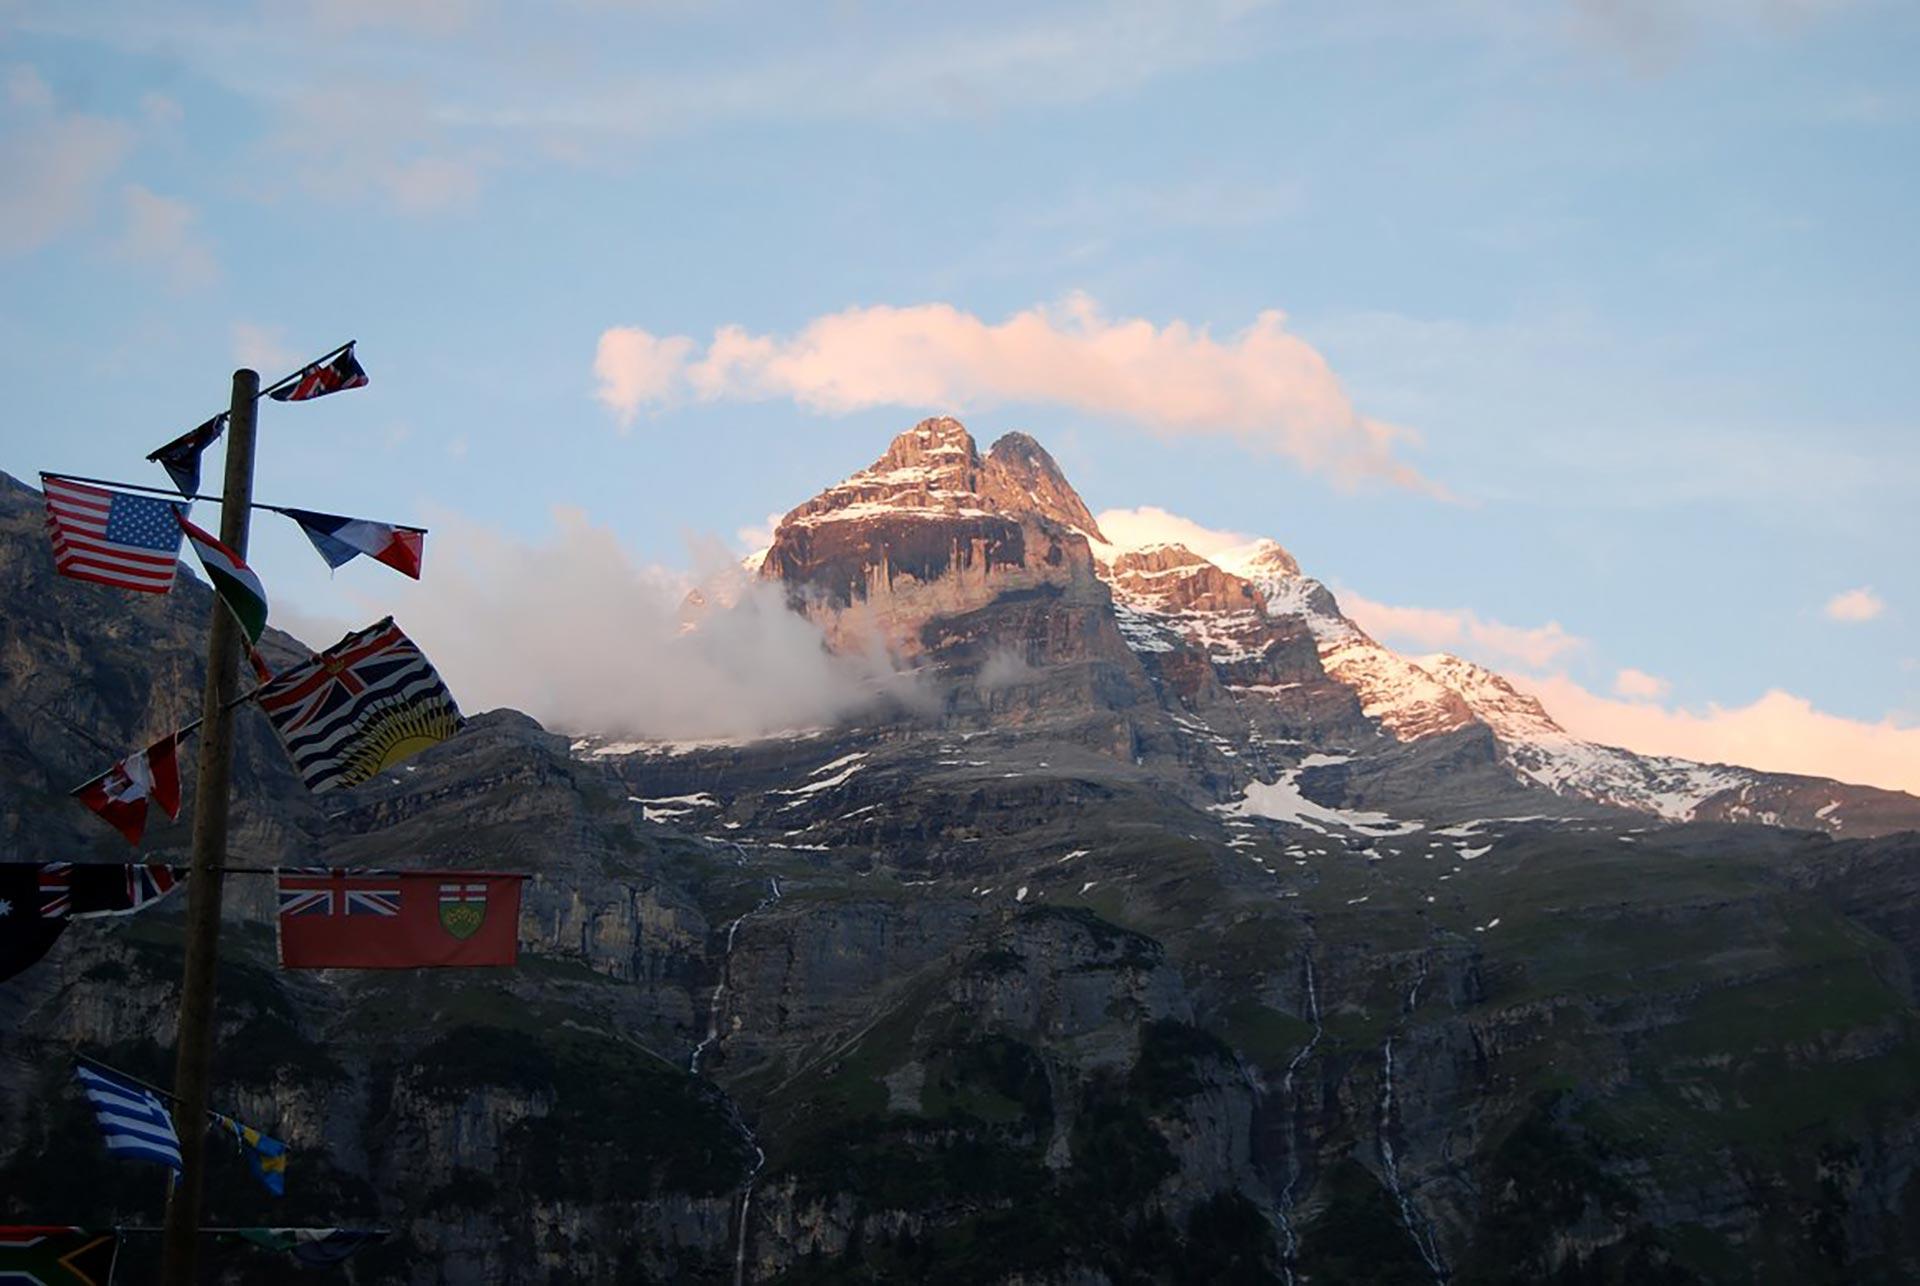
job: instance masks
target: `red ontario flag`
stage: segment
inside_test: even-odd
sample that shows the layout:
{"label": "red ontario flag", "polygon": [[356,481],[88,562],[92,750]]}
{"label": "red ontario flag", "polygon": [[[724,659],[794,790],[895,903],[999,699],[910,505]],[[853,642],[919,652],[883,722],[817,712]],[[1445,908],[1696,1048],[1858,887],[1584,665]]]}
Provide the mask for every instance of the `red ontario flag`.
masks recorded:
{"label": "red ontario flag", "polygon": [[280,956],[284,968],[390,968],[508,966],[516,964],[521,875],[492,872],[458,871],[390,871],[329,868],[283,868],[278,871]]}

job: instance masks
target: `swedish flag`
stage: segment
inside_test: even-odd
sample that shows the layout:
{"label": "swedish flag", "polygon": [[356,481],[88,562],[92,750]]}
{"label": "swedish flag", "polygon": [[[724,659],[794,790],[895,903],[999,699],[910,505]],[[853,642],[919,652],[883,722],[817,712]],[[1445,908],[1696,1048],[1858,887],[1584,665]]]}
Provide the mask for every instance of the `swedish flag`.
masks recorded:
{"label": "swedish flag", "polygon": [[217,1113],[210,1113],[221,1128],[229,1132],[245,1155],[253,1175],[268,1191],[277,1196],[284,1196],[287,1149],[284,1143],[230,1117]]}

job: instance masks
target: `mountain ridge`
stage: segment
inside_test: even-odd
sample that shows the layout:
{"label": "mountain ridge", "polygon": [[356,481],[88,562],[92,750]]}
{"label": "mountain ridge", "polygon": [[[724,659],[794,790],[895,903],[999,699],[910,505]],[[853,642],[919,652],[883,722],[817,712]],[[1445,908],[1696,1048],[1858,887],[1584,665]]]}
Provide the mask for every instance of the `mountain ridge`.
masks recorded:
{"label": "mountain ridge", "polygon": [[[1715,819],[1870,835],[1920,826],[1920,797],[1828,779],[1645,754],[1578,739],[1502,675],[1459,657],[1409,659],[1381,645],[1343,613],[1327,586],[1305,574],[1281,544],[1267,537],[1212,560],[1175,541],[1129,546],[1111,544],[1050,455],[1026,434],[1008,434],[983,458],[960,420],[928,419],[897,436],[879,461],[788,512],[757,574],[785,585],[794,605],[819,620],[836,646],[868,645],[871,621],[861,607],[880,602],[886,643],[911,657],[925,653],[929,623],[964,613],[1003,592],[1075,583],[1085,549],[1093,574],[1110,594],[1105,609],[1081,582],[1073,589],[1095,615],[1108,614],[1126,646],[1157,669],[1188,713],[1217,686],[1250,701],[1280,701],[1286,684],[1304,685],[1322,678],[1351,693],[1371,731],[1401,745],[1478,726],[1492,732],[1501,768],[1524,788],[1673,821]],[[1261,683],[1246,667],[1260,657],[1299,649],[1283,635],[1310,632],[1320,673]],[[840,528],[832,555],[814,555],[814,529],[826,522]],[[976,583],[980,603],[941,588]],[[1044,560],[1027,558],[1028,539],[1047,542]]]}

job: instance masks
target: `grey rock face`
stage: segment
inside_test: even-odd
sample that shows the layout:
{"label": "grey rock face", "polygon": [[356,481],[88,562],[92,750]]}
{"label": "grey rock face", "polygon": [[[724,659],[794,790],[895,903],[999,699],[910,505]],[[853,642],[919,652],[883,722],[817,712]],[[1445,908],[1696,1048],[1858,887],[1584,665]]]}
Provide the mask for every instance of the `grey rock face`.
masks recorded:
{"label": "grey rock face", "polygon": [[[912,497],[939,539],[900,545],[884,512],[858,511],[839,545],[796,535],[770,565],[824,621],[880,596],[938,699],[825,733],[708,750],[621,749],[553,734],[509,710],[477,715],[463,735],[349,794],[306,796],[258,720],[245,722],[236,834],[249,862],[526,870],[517,970],[306,973],[275,969],[270,880],[229,880],[215,1099],[291,1144],[289,1197],[276,1203],[252,1186],[237,1158],[215,1156],[210,1217],[233,1223],[386,1223],[397,1236],[346,1270],[362,1282],[1279,1282],[1898,1281],[1920,1274],[1912,1205],[1920,1100],[1915,837],[1857,840],[1754,824],[1669,824],[1520,781],[1492,723],[1398,739],[1324,660],[1311,617],[1266,586],[1300,571],[1275,545],[1244,575],[1167,552],[1130,563],[1135,585],[1096,574],[1093,519],[1036,443],[1012,436],[982,459],[957,424],[932,422],[814,515]],[[124,846],[62,792],[161,723],[192,670],[209,603],[203,590],[135,603],[52,577],[31,494],[0,490],[0,857],[124,857]],[[67,1076],[75,1049],[166,1080],[179,969],[178,903],[118,921],[76,924],[42,964],[0,987],[0,1197],[18,1221],[153,1221],[153,1176],[106,1160]],[[237,1282],[280,1267],[223,1251],[214,1272]],[[181,855],[185,825],[155,830],[153,855]]]}

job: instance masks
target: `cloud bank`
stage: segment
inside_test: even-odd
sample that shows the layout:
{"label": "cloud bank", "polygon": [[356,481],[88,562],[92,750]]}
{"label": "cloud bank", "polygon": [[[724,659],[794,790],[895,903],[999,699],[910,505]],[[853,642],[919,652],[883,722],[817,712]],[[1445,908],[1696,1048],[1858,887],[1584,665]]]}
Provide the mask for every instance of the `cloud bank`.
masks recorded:
{"label": "cloud bank", "polygon": [[[1920,794],[1920,727],[1891,716],[1876,722],[1849,719],[1818,710],[1809,700],[1775,688],[1747,705],[1690,710],[1665,703],[1673,688],[1667,679],[1630,666],[1615,671],[1612,696],[1591,691],[1559,668],[1589,644],[1552,620],[1541,626],[1521,626],[1483,617],[1469,608],[1440,609],[1384,604],[1346,588],[1336,593],[1344,612],[1382,643],[1414,652],[1445,650],[1500,668],[1516,685],[1538,697],[1552,717],[1577,737],[1638,752],[1810,775]],[[1157,507],[1101,510],[1095,518],[1118,547],[1177,541],[1210,560],[1231,564],[1257,540],[1249,533],[1212,528]],[[1827,610],[1855,613],[1835,619],[1871,619],[1885,606],[1867,589],[1838,594]]]}
{"label": "cloud bank", "polygon": [[1346,588],[1336,592],[1343,611],[1376,639],[1429,651],[1439,650],[1460,652],[1498,664],[1518,664],[1537,670],[1584,646],[1587,641],[1566,631],[1559,623],[1551,621],[1541,626],[1523,627],[1483,618],[1471,610],[1394,606],[1374,601]]}
{"label": "cloud bank", "polygon": [[[462,706],[471,711],[505,705],[524,711],[556,729],[671,740],[742,738],[831,723],[898,690],[900,682],[883,660],[829,655],[818,628],[788,609],[778,588],[747,579],[721,550],[704,551],[709,580],[730,573],[736,578],[689,630],[681,609],[689,578],[635,561],[612,534],[575,509],[555,509],[553,530],[537,542],[522,541],[458,516],[436,516],[433,571],[417,585],[367,604],[369,611],[390,612],[435,662]],[[309,643],[332,640],[323,629]]]}
{"label": "cloud bank", "polygon": [[1102,532],[1115,547],[1126,549],[1165,543],[1180,544],[1204,558],[1228,567],[1258,542],[1259,538],[1247,533],[1211,528],[1156,506],[1141,506],[1136,508],[1103,510],[1095,516]]}
{"label": "cloud bank", "polygon": [[1591,692],[1567,676],[1558,674],[1542,678],[1513,677],[1516,683],[1539,697],[1553,717],[1577,737],[1642,752],[1709,762],[1724,762],[1767,771],[1798,773],[1920,794],[1920,726],[1901,724],[1890,718],[1872,722],[1847,719],[1818,710],[1806,699],[1776,688],[1745,706],[1709,705],[1701,712],[1639,700],[1618,700]]}
{"label": "cloud bank", "polygon": [[1160,326],[1140,318],[1110,318],[1088,295],[1075,294],[1054,305],[1033,307],[994,323],[944,303],[858,307],[815,318],[790,336],[755,334],[735,324],[718,328],[704,348],[689,336],[661,336],[637,327],[612,327],[600,336],[594,365],[600,399],[628,426],[644,410],[696,402],[789,400],[817,414],[833,415],[886,406],[956,413],[1005,404],[1058,407],[1132,424],[1164,438],[1221,437],[1280,456],[1345,485],[1378,482],[1438,495],[1441,490],[1395,454],[1414,434],[1359,413],[1320,352],[1287,330],[1285,314],[1271,309],[1227,339],[1179,320]]}

